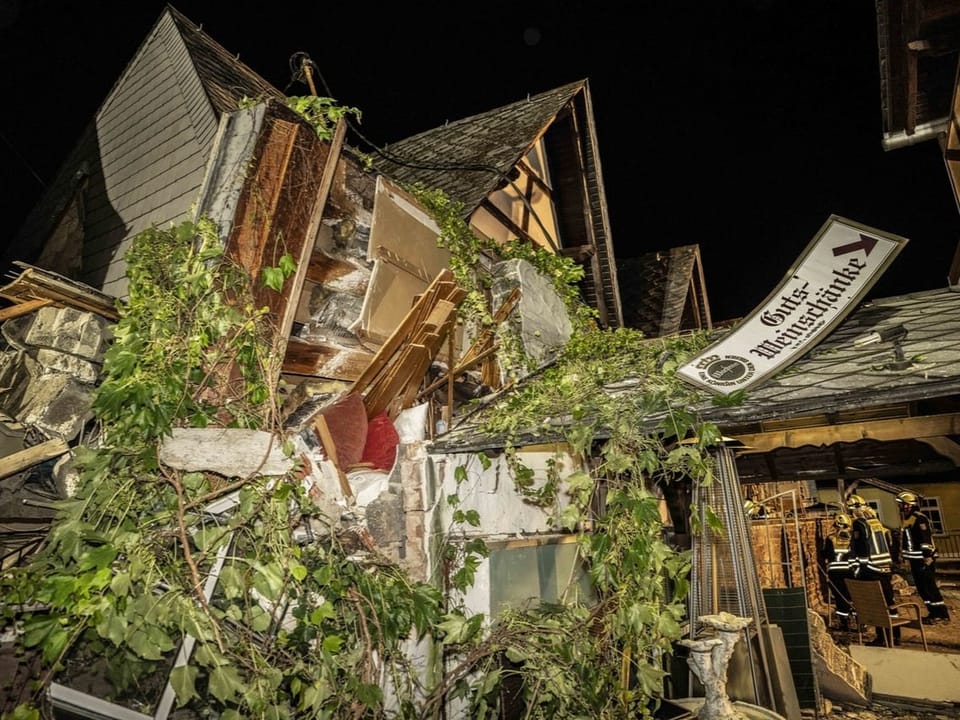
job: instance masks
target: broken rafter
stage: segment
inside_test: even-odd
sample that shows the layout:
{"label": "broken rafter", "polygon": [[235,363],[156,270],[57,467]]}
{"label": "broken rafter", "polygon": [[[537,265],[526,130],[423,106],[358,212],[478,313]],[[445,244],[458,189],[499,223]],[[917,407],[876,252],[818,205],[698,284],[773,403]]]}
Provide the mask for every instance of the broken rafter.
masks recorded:
{"label": "broken rafter", "polygon": [[318,342],[307,342],[291,337],[287,343],[282,369],[284,373],[303,376],[331,378],[344,381],[354,381],[361,376],[373,356],[369,353],[357,350],[346,350],[330,343]]}
{"label": "broken rafter", "polygon": [[0,479],[5,478],[48,460],[58,457],[69,451],[69,446],[63,439],[51,439],[4,457],[0,459]]}
{"label": "broken rafter", "polygon": [[15,260],[14,265],[21,269],[19,274],[8,284],[0,288],[0,296],[14,303],[23,304],[39,300],[50,300],[57,304],[96,314],[111,321],[116,321],[119,317],[114,298],[84,284],[45,270]]}
{"label": "broken rafter", "polygon": [[48,299],[37,299],[25,301],[2,309],[0,309],[0,322],[16,318],[33,312],[42,308],[53,304],[53,300]]}
{"label": "broken rafter", "polygon": [[482,361],[494,354],[499,349],[499,345],[493,344],[475,356],[468,362],[462,362],[455,367],[452,371],[440,377],[417,394],[417,399],[421,399],[438,388],[450,379],[457,377]]}
{"label": "broken rafter", "polygon": [[326,453],[328,458],[336,469],[341,490],[347,499],[354,499],[354,494],[347,478],[338,458],[337,449],[325,417],[321,414],[314,419],[313,425]]}
{"label": "broken rafter", "polygon": [[[473,344],[469,347],[457,365],[464,366],[471,365],[482,356],[488,355],[487,351],[492,346],[495,333],[494,329],[486,328],[479,335]],[[497,326],[504,322],[519,301],[522,295],[520,288],[514,288],[493,316],[493,324]]]}

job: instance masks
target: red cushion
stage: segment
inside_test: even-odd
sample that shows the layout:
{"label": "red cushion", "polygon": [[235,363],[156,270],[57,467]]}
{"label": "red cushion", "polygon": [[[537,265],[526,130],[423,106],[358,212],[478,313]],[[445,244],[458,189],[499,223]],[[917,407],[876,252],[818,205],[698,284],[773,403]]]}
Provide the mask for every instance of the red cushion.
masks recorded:
{"label": "red cushion", "polygon": [[368,424],[367,437],[362,456],[362,462],[371,464],[374,468],[388,472],[393,468],[396,458],[399,436],[392,422],[385,411],[371,419]]}

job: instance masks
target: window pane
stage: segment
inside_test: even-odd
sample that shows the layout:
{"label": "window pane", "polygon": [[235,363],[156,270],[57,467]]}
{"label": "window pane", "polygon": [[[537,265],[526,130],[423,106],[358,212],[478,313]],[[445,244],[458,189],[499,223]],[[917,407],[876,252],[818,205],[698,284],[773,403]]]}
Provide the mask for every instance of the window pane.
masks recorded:
{"label": "window pane", "polygon": [[[537,546],[513,547],[491,550],[490,556],[491,570],[491,613],[495,617],[506,607],[526,607],[538,605],[542,602],[558,602],[568,583],[573,582],[567,600],[586,599],[589,604],[596,598],[590,587],[589,578],[578,555],[576,543],[562,543]],[[576,570],[571,572],[575,561],[577,565]]]}

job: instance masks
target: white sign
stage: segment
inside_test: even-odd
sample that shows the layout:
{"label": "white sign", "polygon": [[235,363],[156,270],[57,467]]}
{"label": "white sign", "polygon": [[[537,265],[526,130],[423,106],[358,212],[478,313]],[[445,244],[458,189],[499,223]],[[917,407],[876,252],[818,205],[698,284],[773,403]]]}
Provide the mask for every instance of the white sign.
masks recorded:
{"label": "white sign", "polygon": [[777,288],[746,318],[732,331],[676,371],[681,378],[720,395],[727,395],[754,385],[792,363],[812,348],[841,322],[873,285],[909,240],[879,231],[832,214]]}

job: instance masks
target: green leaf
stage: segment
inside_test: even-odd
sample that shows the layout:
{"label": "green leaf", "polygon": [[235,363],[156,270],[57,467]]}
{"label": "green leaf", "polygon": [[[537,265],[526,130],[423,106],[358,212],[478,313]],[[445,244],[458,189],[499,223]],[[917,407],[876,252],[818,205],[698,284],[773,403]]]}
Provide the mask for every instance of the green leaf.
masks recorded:
{"label": "green leaf", "polygon": [[44,661],[51,664],[58,660],[61,654],[66,647],[69,640],[70,636],[66,629],[58,627],[52,631],[46,639],[43,645],[43,657]]}
{"label": "green leaf", "polygon": [[447,615],[445,620],[437,625],[437,629],[444,634],[443,644],[461,644],[469,640],[476,635],[482,625],[484,616],[480,614],[474,616],[468,619],[457,613],[451,613]]}
{"label": "green leaf", "polygon": [[55,618],[51,618],[46,616],[35,617],[25,623],[24,630],[23,642],[26,647],[34,647],[45,641],[48,636],[57,628],[58,622]]}
{"label": "green leaf", "polygon": [[256,632],[264,632],[268,630],[271,624],[272,619],[270,615],[266,612],[258,605],[251,605],[249,612],[249,619],[250,627]]}
{"label": "green leaf", "polygon": [[239,570],[233,565],[225,565],[221,570],[219,577],[218,587],[228,599],[233,599],[242,596],[244,591],[243,577]]}
{"label": "green leaf", "polygon": [[253,583],[255,588],[268,599],[274,602],[278,600],[283,586],[283,570],[276,562],[265,564],[255,561],[252,564],[255,570]]}
{"label": "green leaf", "polygon": [[121,571],[114,574],[110,584],[110,588],[113,593],[119,597],[124,597],[129,594],[131,586],[131,577],[129,572]]}
{"label": "green leaf", "polygon": [[116,549],[111,545],[103,545],[92,549],[82,556],[78,569],[82,571],[94,568],[100,569],[109,567],[117,555]]}
{"label": "green leaf", "polygon": [[335,618],[336,616],[332,603],[326,599],[325,601],[314,609],[308,616],[308,622],[312,625],[320,625],[327,619]]}
{"label": "green leaf", "polygon": [[5,716],[3,720],[41,720],[40,711],[38,709],[26,704],[22,704],[17,706],[9,717]]}
{"label": "green leaf", "polygon": [[278,266],[285,276],[292,275],[296,269],[296,264],[292,256],[289,253],[282,256],[278,264]]}
{"label": "green leaf", "polygon": [[[189,702],[192,698],[200,698],[196,691],[195,685],[198,674],[198,668],[190,665],[181,665],[173,669],[170,673],[169,677],[170,683],[176,694],[178,702],[178,706],[182,706]],[[221,718],[226,717],[222,713]]]}
{"label": "green leaf", "polygon": [[206,552],[214,549],[225,541],[227,536],[223,529],[215,526],[210,527],[204,526],[200,526],[193,531],[193,538],[199,549]]}
{"label": "green leaf", "polygon": [[133,652],[142,658],[148,660],[159,660],[163,658],[162,654],[156,646],[151,642],[150,637],[146,631],[138,628],[132,632],[127,640],[127,644]]}
{"label": "green leaf", "polygon": [[338,635],[329,635],[324,637],[322,645],[324,650],[329,653],[334,655],[339,654],[344,643],[343,638]]}
{"label": "green leaf", "polygon": [[302,582],[306,577],[308,573],[308,569],[303,564],[296,562],[291,562],[289,566],[291,574],[298,582]]}
{"label": "green leaf", "polygon": [[266,287],[278,292],[282,290],[285,278],[283,272],[279,268],[267,267],[262,267],[262,284]]}
{"label": "green leaf", "polygon": [[100,636],[111,641],[114,645],[118,646],[122,643],[127,631],[127,622],[124,616],[117,614],[116,609],[114,605],[107,605],[102,614],[101,621],[97,624],[96,629]]}
{"label": "green leaf", "polygon": [[228,661],[214,644],[205,642],[197,643],[194,653],[194,658],[196,662],[205,667],[215,667],[221,665],[226,664]]}
{"label": "green leaf", "polygon": [[183,632],[198,640],[209,641],[213,639],[213,633],[205,616],[198,613],[188,611],[183,613],[181,626]]}
{"label": "green leaf", "polygon": [[228,665],[218,665],[211,670],[209,676],[209,690],[216,698],[222,702],[229,702],[242,693],[244,686],[244,681],[235,667],[227,664]]}

